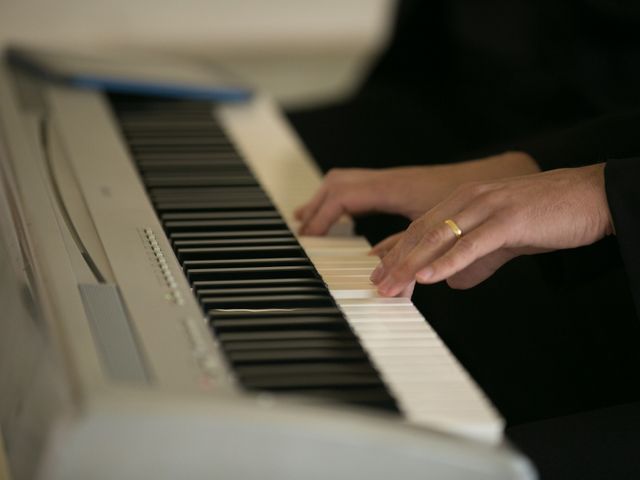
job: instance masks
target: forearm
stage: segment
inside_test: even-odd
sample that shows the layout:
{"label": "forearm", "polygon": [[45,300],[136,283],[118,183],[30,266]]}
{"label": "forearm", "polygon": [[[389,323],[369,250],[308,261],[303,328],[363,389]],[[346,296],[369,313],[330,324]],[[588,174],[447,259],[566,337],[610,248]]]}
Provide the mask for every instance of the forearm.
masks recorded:
{"label": "forearm", "polygon": [[570,128],[538,137],[527,142],[523,142],[514,146],[518,150],[528,153],[538,163],[540,170],[550,170],[558,168],[587,166],[607,161],[612,158],[626,158],[640,155],[640,111],[636,110],[627,113],[608,116],[585,122]]}

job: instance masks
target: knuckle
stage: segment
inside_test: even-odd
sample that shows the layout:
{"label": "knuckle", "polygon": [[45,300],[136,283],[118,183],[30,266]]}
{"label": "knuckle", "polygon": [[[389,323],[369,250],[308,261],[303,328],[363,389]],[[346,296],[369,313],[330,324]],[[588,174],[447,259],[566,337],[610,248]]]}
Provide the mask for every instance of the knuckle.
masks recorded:
{"label": "knuckle", "polygon": [[[457,240],[456,244],[456,248],[460,253],[466,257],[472,256],[476,253],[477,249],[477,243],[474,239],[467,236],[463,236]],[[446,260],[448,261],[451,259],[449,258]]]}
{"label": "knuckle", "polygon": [[426,246],[435,246],[441,244],[444,239],[443,238],[442,231],[438,229],[431,229],[423,233],[421,243]]}
{"label": "knuckle", "polygon": [[477,181],[463,183],[458,189],[458,194],[469,197],[477,197],[482,195],[488,191],[490,187],[486,183]]}
{"label": "knuckle", "polygon": [[414,276],[420,269],[423,266],[421,261],[418,259],[410,256],[403,261],[401,265],[400,270],[403,274],[404,277]]}

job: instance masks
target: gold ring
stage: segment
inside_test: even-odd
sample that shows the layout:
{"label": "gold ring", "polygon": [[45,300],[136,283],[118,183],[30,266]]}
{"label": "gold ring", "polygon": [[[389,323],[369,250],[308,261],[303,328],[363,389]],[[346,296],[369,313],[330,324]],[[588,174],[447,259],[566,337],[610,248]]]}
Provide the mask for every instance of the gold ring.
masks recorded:
{"label": "gold ring", "polygon": [[451,230],[454,235],[459,239],[462,235],[462,231],[458,225],[457,226],[456,222],[451,219],[447,219],[443,221]]}

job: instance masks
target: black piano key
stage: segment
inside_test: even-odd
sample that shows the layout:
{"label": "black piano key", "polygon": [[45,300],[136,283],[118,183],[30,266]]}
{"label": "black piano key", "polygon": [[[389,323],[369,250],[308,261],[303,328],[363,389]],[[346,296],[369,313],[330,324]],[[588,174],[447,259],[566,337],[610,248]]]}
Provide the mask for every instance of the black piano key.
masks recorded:
{"label": "black piano key", "polygon": [[164,187],[173,186],[177,187],[194,186],[218,186],[222,185],[239,186],[245,186],[256,185],[256,181],[251,175],[237,175],[221,176],[210,174],[198,174],[180,176],[174,175],[166,175],[154,174],[144,176],[145,183],[150,187]]}
{"label": "black piano key", "polygon": [[229,239],[252,238],[269,238],[280,237],[284,235],[291,235],[290,230],[280,229],[268,229],[266,228],[262,230],[230,230],[213,232],[209,231],[188,231],[168,232],[169,238],[173,240],[217,239]]}
{"label": "black piano key", "polygon": [[196,175],[200,174],[215,175],[251,175],[246,166],[227,164],[219,165],[211,162],[206,166],[198,165],[182,164],[182,162],[176,162],[172,165],[167,164],[161,165],[154,165],[142,166],[138,169],[144,178],[150,175]]}
{"label": "black piano key", "polygon": [[248,246],[255,245],[264,247],[285,246],[299,247],[297,241],[294,236],[283,236],[285,237],[263,238],[220,239],[194,240],[175,240],[173,244],[175,248],[184,250],[188,249],[205,248],[221,248],[241,246]]}
{"label": "black piano key", "polygon": [[282,351],[294,349],[300,350],[305,349],[348,349],[359,348],[359,344],[355,338],[350,338],[346,339],[287,339],[255,341],[227,341],[222,343],[223,347],[226,352],[239,351],[262,351],[271,350]]}
{"label": "black piano key", "polygon": [[286,309],[306,307],[316,307],[331,306],[333,303],[333,299],[325,293],[320,295],[314,294],[278,295],[250,296],[206,296],[200,297],[200,302],[204,309],[237,309],[241,308],[254,309],[268,309],[281,308]]}
{"label": "black piano key", "polygon": [[278,390],[283,391],[313,389],[344,388],[352,389],[355,387],[379,387],[383,384],[376,373],[371,373],[367,375],[355,374],[314,374],[305,373],[297,375],[251,378],[241,377],[246,388],[253,389]]}
{"label": "black piano key", "polygon": [[285,340],[289,339],[293,340],[312,339],[353,339],[353,334],[347,330],[340,331],[330,330],[289,330],[287,331],[265,331],[251,332],[221,333],[217,335],[218,341],[222,343],[239,341],[244,342],[272,340]]}
{"label": "black piano key", "polygon": [[263,350],[233,352],[226,352],[226,356],[232,364],[279,363],[302,362],[314,362],[328,360],[347,362],[352,361],[360,361],[366,358],[366,355],[361,348],[343,349],[295,349],[279,351]]}
{"label": "black piano key", "polygon": [[252,210],[270,210],[273,208],[271,203],[268,199],[244,200],[232,200],[206,199],[204,200],[174,201],[157,201],[153,203],[158,212],[194,212],[205,211],[209,212],[220,211],[230,212]]}
{"label": "black piano key", "polygon": [[248,168],[235,156],[220,156],[208,154],[206,155],[186,155],[166,154],[164,155],[157,155],[149,156],[144,160],[139,161],[138,168],[143,171],[159,170],[157,171],[170,170],[178,168],[191,169],[203,169],[207,170],[212,169],[240,169],[247,170]]}
{"label": "black piano key", "polygon": [[355,389],[338,388],[334,389],[327,388],[313,389],[291,390],[286,393],[297,393],[331,401],[348,403],[365,406],[380,408],[394,412],[399,412],[394,400],[383,385],[376,387],[363,387]]}
{"label": "black piano key", "polygon": [[209,317],[212,318],[212,325],[216,332],[231,332],[289,330],[297,330],[306,328],[313,329],[323,328],[330,329],[345,329],[344,319],[339,316],[295,316],[259,317],[251,316],[256,312],[245,311],[243,316],[231,317],[216,319],[216,313],[220,313],[222,317],[226,312],[222,310],[209,310]]}
{"label": "black piano key", "polygon": [[220,132],[213,124],[208,116],[203,114],[201,118],[176,119],[174,118],[164,118],[150,119],[149,116],[140,115],[136,117],[132,115],[120,115],[119,122],[124,132],[130,134],[152,132],[165,132],[168,134],[174,131],[190,129],[211,130],[214,132]]}
{"label": "black piano key", "polygon": [[276,258],[280,257],[284,261],[292,259],[293,257],[302,258],[306,258],[303,249],[298,246],[286,246],[278,245],[264,246],[257,246],[235,247],[231,246],[227,247],[214,247],[184,248],[176,246],[177,255],[180,260],[217,259],[227,259],[258,258],[263,259]]}
{"label": "black piano key", "polygon": [[[329,307],[310,307],[290,309],[262,310],[258,311],[252,310],[250,314],[245,311],[213,310],[209,310],[207,313],[212,320],[221,319],[234,319],[251,317],[255,319],[271,319],[275,317],[281,318],[296,317],[312,317],[316,316],[327,317],[342,317],[342,312],[335,306]],[[346,322],[343,325],[348,326]]]}
{"label": "black piano key", "polygon": [[246,288],[230,288],[208,289],[197,290],[198,298],[224,296],[256,296],[260,295],[265,296],[272,295],[270,296],[286,294],[303,294],[310,293],[321,294],[326,294],[326,289],[319,285],[319,286],[278,287]]}
{"label": "black piano key", "polygon": [[187,260],[182,262],[184,268],[186,272],[196,270],[222,268],[228,269],[231,268],[253,268],[299,266],[311,266],[309,260],[304,257],[270,258],[237,258],[209,260]]}
{"label": "black piano key", "polygon": [[200,123],[194,123],[188,126],[181,126],[177,128],[175,124],[170,126],[158,126],[154,128],[148,125],[139,127],[133,126],[124,130],[125,138],[133,140],[137,139],[172,138],[226,138],[223,133],[209,122],[204,121]]}
{"label": "black piano key", "polygon": [[253,211],[231,212],[193,212],[171,213],[164,213],[160,215],[160,218],[165,221],[182,220],[207,220],[230,219],[250,219],[273,218],[280,219],[280,216],[277,211],[272,209],[267,211],[261,210]]}
{"label": "black piano key", "polygon": [[178,145],[174,146],[168,145],[145,145],[147,146],[130,147],[131,152],[135,155],[146,155],[164,153],[182,154],[197,153],[224,154],[238,154],[230,145]]}
{"label": "black piano key", "polygon": [[245,165],[242,160],[236,152],[232,152],[222,153],[218,152],[214,153],[208,152],[182,152],[178,153],[172,152],[160,151],[151,153],[138,153],[136,156],[136,161],[138,168],[142,167],[167,164],[174,165],[178,162],[183,162],[189,165],[195,166],[200,165],[206,166],[211,164],[223,166],[227,164],[232,165]]}
{"label": "black piano key", "polygon": [[173,135],[169,136],[151,135],[127,135],[127,139],[129,146],[133,148],[150,146],[171,147],[194,146],[224,146],[232,149],[232,146],[228,140],[221,136],[216,137],[209,132],[207,135],[183,135],[179,136]]}
{"label": "black piano key", "polygon": [[237,365],[236,370],[237,374],[242,378],[249,378],[272,377],[308,374],[368,375],[376,372],[369,362],[350,362],[346,363],[332,362],[318,362],[314,363],[308,362],[306,363],[272,364],[256,365]]}
{"label": "black piano key", "polygon": [[264,279],[251,279],[239,280],[217,281],[197,281],[192,283],[192,287],[197,291],[214,288],[238,287],[247,288],[276,287],[281,287],[324,286],[323,282],[317,278],[282,277],[284,278]]}
{"label": "black piano key", "polygon": [[168,221],[164,222],[165,227],[170,233],[179,232],[187,232],[207,230],[227,231],[238,230],[253,230],[261,228],[265,229],[284,228],[286,225],[283,220],[267,218],[267,219],[225,220],[173,221]]}
{"label": "black piano key", "polygon": [[262,279],[285,278],[289,277],[293,275],[302,277],[313,278],[316,274],[315,269],[311,266],[301,265],[299,266],[281,266],[259,267],[217,268],[187,269],[186,274],[190,281],[211,280],[227,280],[250,279]]}
{"label": "black piano key", "polygon": [[215,186],[211,187],[204,187],[182,188],[177,187],[167,188],[155,188],[150,191],[150,196],[153,201],[170,201],[217,200],[221,201],[225,200],[229,201],[234,200],[260,200],[268,198],[264,191],[258,186],[229,187],[229,186]]}

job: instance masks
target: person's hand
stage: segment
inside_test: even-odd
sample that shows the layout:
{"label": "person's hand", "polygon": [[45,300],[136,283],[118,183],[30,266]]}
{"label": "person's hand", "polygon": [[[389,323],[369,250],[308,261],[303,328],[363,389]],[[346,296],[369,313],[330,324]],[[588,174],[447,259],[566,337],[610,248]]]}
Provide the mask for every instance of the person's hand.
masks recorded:
{"label": "person's hand", "polygon": [[[370,278],[377,286],[380,294],[390,296],[398,295],[414,280],[420,283],[434,283],[446,279],[450,286],[456,288],[471,288],[490,276],[501,266],[515,256],[581,246],[590,244],[613,232],[604,186],[604,163],[587,167],[559,170],[490,182],[482,182],[463,185],[443,201],[411,224],[404,233],[391,237],[374,247],[373,252],[382,256],[381,262]],[[460,227],[462,235],[458,238],[451,227],[445,223],[448,218]]]}
{"label": "person's hand", "polygon": [[301,222],[300,233],[307,235],[324,235],[343,213],[356,215],[372,212],[389,213],[403,215],[413,220],[417,218],[451,193],[456,187],[465,182],[485,180],[532,173],[539,171],[536,163],[526,154],[518,152],[509,152],[504,154],[484,159],[448,165],[391,168],[378,170],[368,169],[334,169],[328,172],[320,188],[307,203],[296,210],[295,216]]}

